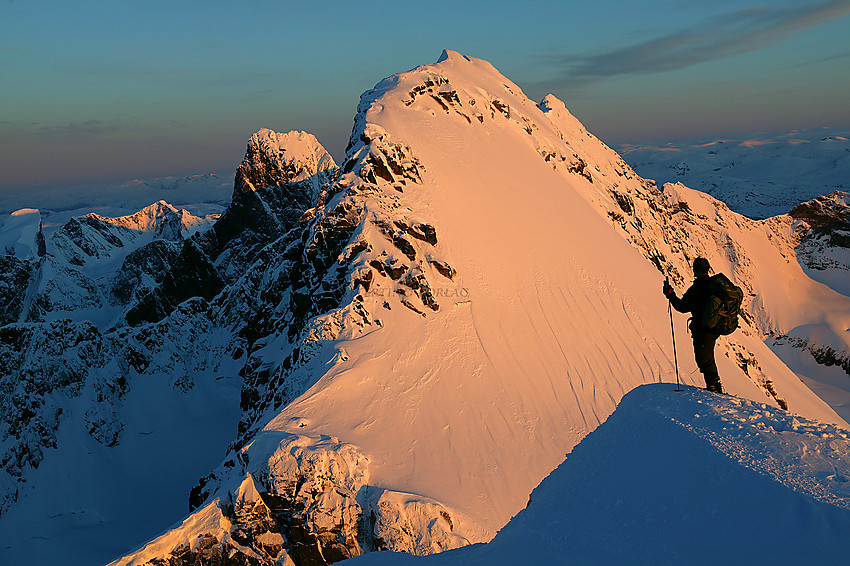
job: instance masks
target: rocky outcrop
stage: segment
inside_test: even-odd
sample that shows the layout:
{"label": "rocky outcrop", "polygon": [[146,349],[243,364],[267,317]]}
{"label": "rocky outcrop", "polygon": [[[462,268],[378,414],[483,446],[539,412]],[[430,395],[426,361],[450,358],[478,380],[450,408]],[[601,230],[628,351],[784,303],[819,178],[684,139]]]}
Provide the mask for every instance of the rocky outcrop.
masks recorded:
{"label": "rocky outcrop", "polygon": [[453,531],[461,517],[437,502],[417,496],[369,487],[369,458],[357,447],[327,436],[311,437],[285,433],[265,432],[240,451],[235,459],[225,463],[220,471],[239,484],[234,491],[219,490],[180,527],[152,542],[138,552],[114,562],[111,566],[127,564],[172,565],[218,560],[221,564],[296,565],[318,566],[337,562],[369,551],[390,550],[425,555],[466,545],[470,542]]}
{"label": "rocky outcrop", "polygon": [[[85,397],[86,411],[78,417],[89,435],[104,446],[118,446],[124,437],[123,402],[137,380],[164,374],[173,390],[189,392],[202,376],[215,375],[224,365],[242,376],[242,418],[229,455],[222,466],[199,483],[190,498],[195,520],[218,518],[173,543],[161,543],[149,564],[183,564],[194,561],[228,564],[326,564],[376,549],[404,549],[424,554],[468,542],[452,533],[450,510],[412,495],[397,495],[369,484],[368,457],[357,448],[334,439],[290,435],[271,440],[258,434],[267,412],[288,402],[309,387],[311,376],[300,369],[328,351],[322,346],[342,333],[362,332],[381,323],[365,305],[364,293],[377,286],[394,294],[398,303],[422,314],[439,310],[430,279],[454,276],[454,271],[437,251],[438,234],[433,224],[400,211],[393,195],[420,185],[424,169],[408,148],[361,120],[342,170],[309,134],[278,134],[264,129],[253,136],[236,175],[233,202],[209,230],[193,233],[184,215],[162,202],[123,218],[92,215],[73,219],[56,233],[43,260],[6,258],[8,287],[31,297],[31,303],[8,300],[6,320],[16,322],[27,309],[30,325],[5,325],[0,333],[2,403],[14,409],[3,413],[3,469],[14,481],[25,481],[27,469],[38,467],[46,451],[55,448],[63,414],[61,398]],[[102,326],[67,321],[45,322],[57,314],[106,308],[123,314]],[[52,276],[37,280],[39,265],[49,265]],[[5,492],[2,510],[14,503],[15,491]],[[410,532],[425,525],[425,534]]]}
{"label": "rocky outcrop", "polygon": [[[190,392],[201,380],[241,378],[239,425],[220,466],[201,479],[189,495],[190,515],[180,526],[115,564],[326,564],[378,549],[427,554],[469,544],[470,522],[456,510],[422,495],[388,490],[372,481],[369,454],[357,446],[320,433],[296,434],[306,423],[288,422],[275,429],[270,420],[327,374],[327,368],[347,358],[338,341],[359,338],[382,327],[388,310],[415,323],[436,321],[448,311],[439,285],[464,279],[443,254],[449,238],[429,212],[402,205],[402,199],[427,190],[431,168],[402,140],[366,119],[382,108],[381,97],[398,77],[362,95],[345,159],[339,169],[311,135],[262,130],[252,137],[235,179],[232,204],[209,230],[189,236],[156,213],[133,215],[119,222],[92,216],[75,222],[59,235],[67,255],[43,258],[63,280],[41,280],[30,311],[32,323],[3,326],[0,343],[9,360],[0,377],[0,390],[17,409],[2,430],[4,446],[16,446],[0,460],[17,482],[51,445],[63,414],[48,402],[34,404],[28,397],[89,395],[82,420],[89,435],[106,447],[122,443],[122,406],[138,380],[159,376],[172,392]],[[688,280],[691,260],[699,254],[734,263],[739,284],[746,287],[755,268],[744,249],[730,238],[728,227],[753,228],[718,202],[694,198],[684,187],[668,186],[664,191],[642,179],[590,134],[551,96],[538,105],[524,99],[499,79],[498,95],[453,83],[446,72],[426,68],[400,105],[454,120],[465,129],[495,124],[533,150],[527,157],[544,175],[562,175],[627,240],[679,286]],[[726,348],[746,374],[779,402],[781,398],[749,349],[733,341]],[[94,313],[109,308],[99,325],[45,322],[58,316],[79,316],[79,305]],[[62,364],[41,363],[40,350],[57,357],[74,371],[62,379]],[[96,263],[105,270],[113,261],[115,273],[104,277],[84,269]],[[16,396],[15,384],[29,379],[35,385]],[[139,233],[164,235],[143,242]],[[745,332],[757,332],[752,316]]]}
{"label": "rocky outcrop", "polygon": [[837,269],[850,272],[850,193],[837,191],[829,195],[822,196],[799,205],[790,211],[789,216],[798,221],[797,232],[799,239],[797,254],[803,264],[807,267],[814,270]]}
{"label": "rocky outcrop", "polygon": [[[131,325],[136,325],[142,322],[158,322],[167,316],[181,303],[193,297],[200,297],[208,301],[212,300],[223,288],[223,283],[212,263],[195,242],[190,240],[182,244],[178,253],[172,254],[167,248],[161,257],[157,252],[164,247],[153,242],[149,245],[152,249],[139,250],[139,255],[147,255],[149,259],[143,263],[148,269],[153,264],[165,264],[163,269],[154,273],[153,278],[160,279],[159,284],[150,288],[141,288],[136,291],[134,305],[127,311],[126,320]],[[125,293],[131,281],[126,276],[129,271],[139,273],[135,266],[129,267],[126,260],[121,273],[121,281],[115,289]],[[133,260],[142,259],[134,256]]]}

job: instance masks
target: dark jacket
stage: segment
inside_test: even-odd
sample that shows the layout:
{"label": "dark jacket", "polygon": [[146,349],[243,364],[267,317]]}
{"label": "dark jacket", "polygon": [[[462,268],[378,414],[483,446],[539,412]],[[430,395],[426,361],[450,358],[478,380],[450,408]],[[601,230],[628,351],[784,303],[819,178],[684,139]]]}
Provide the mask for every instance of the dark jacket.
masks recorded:
{"label": "dark jacket", "polygon": [[691,313],[692,316],[691,327],[692,332],[704,332],[702,325],[703,315],[711,294],[709,286],[710,278],[708,274],[697,276],[694,282],[681,298],[679,298],[672,294],[669,299],[674,309],[682,313]]}

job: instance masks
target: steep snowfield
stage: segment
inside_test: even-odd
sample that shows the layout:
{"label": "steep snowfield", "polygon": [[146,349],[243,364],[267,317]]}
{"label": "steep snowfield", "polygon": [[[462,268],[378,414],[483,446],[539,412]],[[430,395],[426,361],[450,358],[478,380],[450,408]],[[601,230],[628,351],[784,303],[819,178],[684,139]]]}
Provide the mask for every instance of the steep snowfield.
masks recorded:
{"label": "steep snowfield", "polygon": [[[422,318],[403,308],[380,314],[384,329],[340,345],[348,359],[336,365],[316,386],[282,412],[266,429],[286,429],[290,418],[309,419],[302,432],[329,433],[359,445],[373,457],[374,484],[426,495],[470,513],[491,531],[505,522],[525,500],[530,487],[576,443],[610,414],[621,396],[640,383],[673,379],[666,304],[658,292],[660,274],[591,210],[582,197],[592,185],[583,175],[553,169],[541,155],[541,148],[565,151],[557,129],[529,99],[485,62],[453,54],[440,63],[391,78],[366,95],[366,122],[379,126],[410,147],[426,169],[424,186],[404,192],[400,204],[432,220],[440,239],[437,247],[458,275],[445,292],[467,290],[462,300],[443,301],[441,313]],[[741,337],[765,364],[774,364],[773,378],[783,395],[799,398],[794,407],[826,421],[837,420],[787,370],[783,371],[757,338]],[[441,76],[449,79],[437,92],[453,93],[473,117],[471,121],[428,100],[406,106],[406,95],[429,79],[438,84]],[[730,361],[721,359],[723,380],[731,392],[760,400],[765,396]],[[590,154],[584,160],[602,167],[618,160],[569,131],[562,134]],[[688,383],[700,383],[684,346],[684,374]],[[484,124],[473,119],[476,111],[490,113]],[[497,110],[508,106],[510,117]]]}
{"label": "steep snowfield", "polygon": [[609,419],[581,442],[532,493],[527,507],[511,520],[490,543],[456,550],[423,559],[388,553],[374,553],[353,560],[352,564],[615,564],[795,564],[828,565],[844,563],[850,538],[850,431],[799,417],[768,406],[732,397],[715,395],[689,388],[675,393],[671,385],[640,386],[625,396]]}
{"label": "steep snowfield", "polygon": [[640,175],[662,183],[680,182],[692,188],[704,191],[723,201],[736,211],[754,218],[763,218],[786,213],[799,203],[837,190],[850,191],[850,132],[846,129],[820,129],[717,139],[708,139],[676,142],[663,145],[629,144],[618,148],[621,154]]}

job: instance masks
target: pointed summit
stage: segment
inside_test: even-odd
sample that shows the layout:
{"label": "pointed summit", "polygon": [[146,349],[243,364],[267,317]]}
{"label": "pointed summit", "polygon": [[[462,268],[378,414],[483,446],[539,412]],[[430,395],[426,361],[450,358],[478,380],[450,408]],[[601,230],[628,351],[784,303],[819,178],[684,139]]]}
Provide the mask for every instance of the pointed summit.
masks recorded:
{"label": "pointed summit", "polygon": [[456,51],[444,49],[441,54],[436,63],[440,63],[446,61],[456,61],[461,60],[472,61],[468,56],[463,55]]}

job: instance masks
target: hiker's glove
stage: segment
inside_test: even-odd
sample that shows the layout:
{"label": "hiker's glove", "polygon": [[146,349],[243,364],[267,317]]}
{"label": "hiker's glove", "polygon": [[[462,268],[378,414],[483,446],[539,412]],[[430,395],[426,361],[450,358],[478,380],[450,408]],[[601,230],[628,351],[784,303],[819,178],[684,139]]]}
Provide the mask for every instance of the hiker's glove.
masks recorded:
{"label": "hiker's glove", "polygon": [[671,285],[670,285],[668,281],[665,281],[664,284],[663,291],[665,296],[669,299],[674,296],[675,296],[675,292]]}

